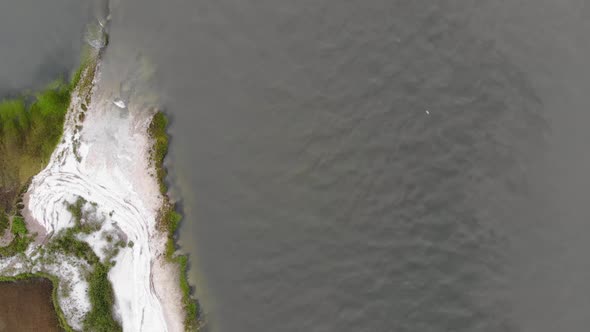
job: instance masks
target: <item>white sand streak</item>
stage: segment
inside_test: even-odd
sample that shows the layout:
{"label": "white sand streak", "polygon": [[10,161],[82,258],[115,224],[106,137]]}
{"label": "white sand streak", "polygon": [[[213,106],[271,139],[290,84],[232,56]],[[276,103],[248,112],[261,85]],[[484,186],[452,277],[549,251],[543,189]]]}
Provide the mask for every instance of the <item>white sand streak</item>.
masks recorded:
{"label": "white sand streak", "polygon": [[[170,321],[182,321],[182,317],[176,311],[177,317],[165,317],[162,301],[177,301],[170,306],[178,305],[180,298],[170,299],[170,295],[156,294],[155,289],[168,288],[153,284],[153,280],[161,280],[160,276],[154,278],[151,264],[162,264],[158,257],[162,251],[162,235],[155,228],[157,212],[163,203],[149,158],[151,143],[147,134],[147,127],[153,114],[134,108],[131,102],[126,110],[113,105],[114,95],[105,87],[101,87],[99,82],[95,82],[91,103],[88,107],[83,123],[78,118],[83,101],[74,95],[66,120],[63,139],[54,153],[48,166],[33,179],[29,192],[28,208],[32,216],[46,229],[49,236],[74,225],[73,219],[66,207],[67,202],[73,203],[78,196],[97,204],[96,210],[105,216],[101,230],[97,233],[83,238],[89,243],[100,257],[104,258],[102,251],[107,244],[101,233],[114,230],[124,233],[128,241],[133,241],[134,246],[122,248],[115,258],[116,264],[109,273],[116,299],[115,311],[125,331],[155,331],[159,332],[175,330],[183,326]],[[88,295],[77,292],[69,296],[84,297]],[[77,302],[89,301],[85,298],[79,298]],[[179,286],[171,284],[172,288]]]}

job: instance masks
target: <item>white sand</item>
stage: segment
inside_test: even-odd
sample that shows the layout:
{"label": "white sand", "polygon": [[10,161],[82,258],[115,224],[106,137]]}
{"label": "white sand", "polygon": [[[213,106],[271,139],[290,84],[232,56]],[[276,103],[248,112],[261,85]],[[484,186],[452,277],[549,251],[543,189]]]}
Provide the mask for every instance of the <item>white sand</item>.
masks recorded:
{"label": "white sand", "polygon": [[[88,242],[102,260],[105,256],[104,249],[113,245],[105,240],[105,233],[117,233],[127,241],[133,241],[134,247],[124,247],[115,258],[116,264],[109,273],[116,299],[115,312],[125,331],[182,331],[184,315],[181,305],[182,296],[178,283],[178,267],[167,263],[162,258],[165,237],[156,228],[156,217],[162,203],[153,167],[149,161],[150,140],[146,132],[153,112],[135,108],[132,99],[124,110],[113,103],[116,94],[107,87],[101,86],[100,79],[96,79],[91,102],[80,130],[76,130],[82,101],[74,95],[65,124],[63,140],[54,152],[48,166],[34,178],[28,193],[28,215],[45,228],[49,238],[60,230],[74,225],[74,221],[66,206],[67,202],[73,203],[79,196],[97,204],[94,213],[102,222],[102,229],[94,234],[79,238]],[[74,287],[67,301],[77,303],[82,316],[90,308],[84,287]],[[64,312],[75,328],[80,326],[80,315],[72,318],[71,309],[65,308]],[[62,271],[54,271],[62,278],[73,278],[69,268]],[[74,276],[79,285],[84,285],[84,281]]]}

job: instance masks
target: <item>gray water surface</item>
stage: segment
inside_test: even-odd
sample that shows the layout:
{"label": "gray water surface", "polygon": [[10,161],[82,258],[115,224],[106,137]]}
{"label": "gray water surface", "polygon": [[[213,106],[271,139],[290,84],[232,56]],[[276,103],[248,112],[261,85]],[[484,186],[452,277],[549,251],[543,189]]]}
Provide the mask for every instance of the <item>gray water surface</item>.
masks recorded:
{"label": "gray water surface", "polygon": [[192,276],[212,331],[230,332],[291,331],[441,332],[452,331],[587,331],[590,321],[590,266],[588,262],[590,138],[588,108],[590,11],[585,1],[498,1],[304,0],[201,0],[189,1],[124,0],[111,2],[113,19],[105,72],[125,71],[131,63],[153,63],[156,89],[171,118],[172,146],[168,161],[174,193],[180,198],[186,218],[179,237],[193,264]]}
{"label": "gray water surface", "polygon": [[40,1],[34,0],[2,0],[0,4],[0,98],[21,93],[25,89],[39,89],[60,76],[65,77],[77,66],[84,30],[91,17],[91,1],[63,0]]}
{"label": "gray water surface", "polygon": [[584,1],[404,1],[378,0],[324,1],[242,0],[154,1],[122,1],[113,6],[112,46],[130,49],[154,61],[164,104],[172,118],[171,181],[187,215],[180,235],[183,248],[190,252],[199,295],[213,331],[433,331],[585,331],[590,324],[590,265],[587,258],[589,165],[588,97],[589,11]]}

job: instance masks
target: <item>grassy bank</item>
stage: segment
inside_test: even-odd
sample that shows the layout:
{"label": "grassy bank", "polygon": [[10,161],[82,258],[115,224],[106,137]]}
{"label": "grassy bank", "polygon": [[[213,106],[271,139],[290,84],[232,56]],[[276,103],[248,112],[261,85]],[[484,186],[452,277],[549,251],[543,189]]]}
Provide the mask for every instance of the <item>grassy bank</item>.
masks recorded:
{"label": "grassy bank", "polygon": [[0,101],[0,213],[4,214],[13,212],[18,195],[29,180],[46,166],[53,151],[61,138],[66,113],[69,105],[72,86],[62,80],[57,80],[35,95],[24,95]]}
{"label": "grassy bank", "polygon": [[33,241],[34,237],[30,235],[26,227],[25,222],[23,218],[19,216],[13,216],[12,221],[11,231],[13,236],[13,240],[5,247],[0,247],[0,257],[6,257],[25,252],[31,242]]}
{"label": "grassy bank", "polygon": [[188,269],[188,257],[185,255],[180,255],[176,253],[175,235],[182,217],[176,210],[176,206],[169,199],[168,194],[168,190],[165,180],[167,172],[164,166],[164,159],[168,151],[169,139],[167,132],[168,121],[164,113],[158,111],[153,117],[148,130],[150,136],[154,142],[151,153],[161,194],[164,198],[164,202],[159,217],[158,224],[158,228],[167,233],[166,254],[166,259],[178,265],[179,271],[179,283],[183,296],[182,303],[186,314],[185,321],[185,327],[187,331],[192,331],[197,330],[201,322],[201,313],[199,303],[192,296],[192,290],[189,284],[187,275]]}

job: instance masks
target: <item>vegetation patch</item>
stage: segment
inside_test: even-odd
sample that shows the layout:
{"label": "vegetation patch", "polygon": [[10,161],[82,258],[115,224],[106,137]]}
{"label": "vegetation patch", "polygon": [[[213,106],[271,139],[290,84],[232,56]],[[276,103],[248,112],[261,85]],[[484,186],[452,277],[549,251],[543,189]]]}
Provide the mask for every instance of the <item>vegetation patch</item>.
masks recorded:
{"label": "vegetation patch", "polygon": [[25,236],[28,232],[25,222],[24,218],[20,216],[17,216],[13,217],[12,227],[11,229],[14,235]]}
{"label": "vegetation patch", "polygon": [[74,203],[72,204],[68,204],[67,206],[67,210],[72,214],[76,226],[80,226],[82,222],[83,212],[84,205],[88,202],[82,197],[78,197]]}
{"label": "vegetation patch", "polygon": [[61,138],[65,116],[70,100],[71,87],[60,79],[51,84],[43,91],[34,95],[26,95],[0,101],[0,194],[0,211],[9,213],[13,210],[16,198],[21,189],[31,178],[45,167],[53,151]]}
{"label": "vegetation patch", "polygon": [[69,228],[64,230],[63,230],[48,244],[47,249],[52,252],[61,252],[68,255],[71,255],[84,260],[90,265],[93,265],[99,263],[100,259],[92,249],[89,244],[80,240],[76,236],[80,231],[75,228]]}
{"label": "vegetation patch", "polygon": [[[120,324],[113,316],[114,292],[111,284],[108,278],[108,273],[110,269],[115,263],[110,261],[119,252],[118,246],[112,250],[103,263],[98,256],[87,242],[83,241],[78,238],[78,234],[90,234],[100,229],[100,224],[89,221],[84,208],[88,201],[81,197],[78,197],[75,202],[67,206],[68,211],[72,214],[75,226],[63,230],[55,236],[53,240],[47,245],[47,251],[55,253],[58,252],[85,260],[91,267],[87,279],[89,286],[88,292],[91,305],[91,310],[86,316],[84,320],[84,331],[103,332],[113,332],[122,331]],[[89,203],[93,206],[96,204]]]}
{"label": "vegetation patch", "polygon": [[200,315],[200,307],[197,300],[193,299],[191,295],[192,294],[192,290],[188,281],[187,275],[188,269],[188,257],[185,255],[178,255],[175,260],[178,262],[180,268],[179,281],[181,289],[183,296],[182,302],[186,312],[185,325],[187,330],[197,329],[199,324],[201,320]]}
{"label": "vegetation patch", "polygon": [[167,132],[168,121],[163,112],[157,112],[153,117],[148,129],[148,135],[152,138],[153,142],[151,153],[151,157],[155,167],[160,191],[163,196],[167,196],[167,187],[165,183],[166,174],[166,170],[163,165],[165,157],[168,151],[169,138]]}
{"label": "vegetation patch", "polygon": [[113,332],[122,331],[120,324],[113,318],[112,311],[114,300],[114,294],[112,286],[108,278],[108,273],[112,265],[109,263],[106,264],[98,263],[94,265],[94,270],[88,279],[89,285],[89,295],[92,309],[87,315],[84,321],[84,331],[107,332]]}
{"label": "vegetation patch", "polygon": [[198,301],[192,297],[192,290],[188,281],[188,257],[185,255],[180,255],[176,254],[176,246],[175,235],[182,217],[176,210],[176,206],[170,200],[167,194],[168,190],[165,181],[167,172],[164,166],[164,159],[168,151],[169,138],[167,132],[168,120],[163,112],[157,112],[153,117],[148,129],[148,134],[153,141],[153,145],[151,151],[151,160],[156,171],[156,175],[160,191],[164,199],[163,205],[159,213],[157,228],[167,233],[167,239],[165,256],[168,261],[177,264],[179,268],[179,283],[183,296],[182,303],[186,315],[184,324],[187,331],[198,330],[202,321],[200,307]]}
{"label": "vegetation patch", "polygon": [[[86,217],[84,211],[84,206],[88,203],[83,197],[78,197],[76,201],[72,204],[67,204],[67,209],[72,215],[74,219],[75,228],[75,232],[90,234],[97,231],[101,229],[101,223],[95,220],[91,220],[90,218]],[[90,202],[91,206],[95,207],[95,202]]]}
{"label": "vegetation patch", "polygon": [[[83,110],[86,111],[86,106],[90,104],[89,101],[90,101],[89,96],[93,85],[92,83],[95,77],[96,69],[98,58],[95,53],[95,49],[89,45],[85,45],[82,50],[81,59],[81,63],[77,70],[74,73],[70,82],[69,87],[72,92],[78,86],[80,96],[86,96],[87,100],[83,105]],[[89,71],[85,74],[83,73],[87,70]]]}
{"label": "vegetation patch", "polygon": [[32,243],[35,237],[30,236],[27,229],[23,218],[19,216],[13,216],[11,231],[14,236],[12,240],[8,245],[4,247],[0,247],[0,257],[6,257],[15,255],[19,253],[24,253],[28,247],[30,243]]}

